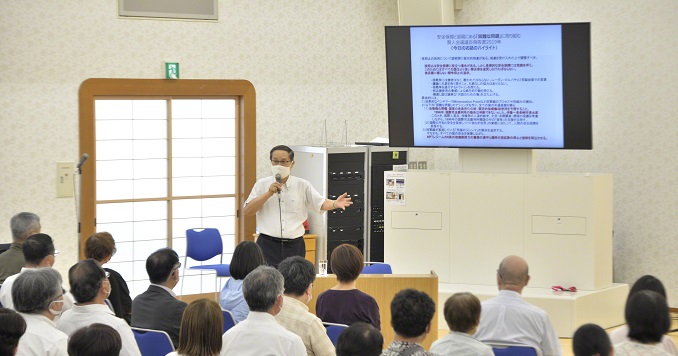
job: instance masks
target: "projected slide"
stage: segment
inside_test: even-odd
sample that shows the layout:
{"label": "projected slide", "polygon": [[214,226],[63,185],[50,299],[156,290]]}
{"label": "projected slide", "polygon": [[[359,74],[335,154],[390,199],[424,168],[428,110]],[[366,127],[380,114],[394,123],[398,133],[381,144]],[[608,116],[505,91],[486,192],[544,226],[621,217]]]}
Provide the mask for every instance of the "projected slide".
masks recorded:
{"label": "projected slide", "polygon": [[564,144],[563,110],[562,46],[561,25],[540,26],[412,27],[410,30],[412,81],[414,146],[478,147],[523,147],[562,148]]}

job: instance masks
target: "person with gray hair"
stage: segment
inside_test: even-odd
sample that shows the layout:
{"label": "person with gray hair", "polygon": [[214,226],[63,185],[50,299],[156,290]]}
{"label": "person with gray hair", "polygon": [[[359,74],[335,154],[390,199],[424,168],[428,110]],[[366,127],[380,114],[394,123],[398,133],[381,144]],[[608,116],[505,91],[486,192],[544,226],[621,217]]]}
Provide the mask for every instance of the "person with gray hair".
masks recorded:
{"label": "person with gray hair", "polygon": [[0,284],[4,283],[5,279],[14,274],[19,273],[25,262],[22,250],[26,238],[41,231],[40,218],[36,214],[28,212],[22,212],[13,216],[10,221],[10,226],[12,234],[13,240],[9,249],[0,255]]}
{"label": "person with gray hair", "polygon": [[63,302],[62,278],[58,271],[49,267],[32,269],[22,272],[15,280],[12,290],[12,296],[15,308],[25,320],[27,325],[26,331],[18,343],[17,355],[67,355],[68,336],[56,328],[54,319],[62,313]]}
{"label": "person with gray hair", "polygon": [[544,356],[558,356],[562,354],[560,343],[549,317],[545,311],[523,300],[521,294],[530,280],[528,264],[524,259],[518,256],[512,255],[504,258],[500,264],[496,275],[499,292],[497,297],[486,300],[481,303],[482,307],[479,326],[474,336],[477,339],[490,345],[494,342],[505,343],[514,343],[531,346],[541,351]]}
{"label": "person with gray hair", "polygon": [[247,275],[243,281],[243,295],[251,310],[246,319],[227,331],[222,338],[222,344],[221,355],[280,355],[303,356],[307,354],[304,344],[299,336],[287,330],[276,321],[275,316],[281,311],[283,304],[284,279],[280,272],[270,266],[259,266]]}
{"label": "person with gray hair", "polygon": [[69,280],[72,294],[79,303],[70,310],[66,311],[57,323],[57,328],[70,336],[81,328],[96,323],[100,323],[110,326],[118,332],[122,341],[122,349],[119,355],[141,355],[131,328],[124,319],[116,317],[114,312],[104,303],[110,293],[111,287],[107,274],[99,264],[94,259],[86,259],[78,262],[69,269]]}

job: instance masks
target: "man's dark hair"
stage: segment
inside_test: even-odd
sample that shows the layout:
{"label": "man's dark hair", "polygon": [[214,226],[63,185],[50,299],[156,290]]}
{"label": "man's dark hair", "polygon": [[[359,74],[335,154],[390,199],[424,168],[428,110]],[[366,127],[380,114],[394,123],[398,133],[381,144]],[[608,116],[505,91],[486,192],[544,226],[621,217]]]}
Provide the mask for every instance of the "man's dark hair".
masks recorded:
{"label": "man's dark hair", "polygon": [[93,301],[99,292],[102,283],[105,278],[105,272],[94,259],[88,259],[77,262],[69,270],[69,275],[70,291],[75,299],[80,303],[87,303]]}
{"label": "man's dark hair", "polygon": [[478,298],[474,295],[468,292],[463,292],[459,293],[456,293],[447,299],[444,305],[444,317],[451,331],[467,333],[477,325],[481,312],[481,304]]}
{"label": "man's dark hair", "polygon": [[399,335],[408,338],[417,337],[425,333],[435,312],[435,303],[426,293],[412,289],[405,289],[396,294],[391,303],[391,321],[394,331]]}
{"label": "man's dark hair", "polygon": [[173,250],[169,248],[162,248],[152,253],[146,260],[146,269],[150,279],[150,282],[154,284],[160,284],[166,282],[173,271],[179,264],[179,258],[177,253]]}
{"label": "man's dark hair", "polygon": [[293,296],[302,296],[315,279],[316,275],[315,274],[314,265],[309,261],[299,256],[294,256],[284,259],[278,266],[279,272],[283,275],[284,281],[284,293]]}
{"label": "man's dark hair", "polygon": [[632,340],[642,343],[657,343],[661,341],[663,335],[669,331],[671,326],[671,322],[668,305],[666,299],[658,293],[653,291],[644,290],[636,293],[630,297],[626,304],[625,311],[625,317],[629,328],[628,337]]}
{"label": "man's dark hair", "polygon": [[122,345],[122,341],[118,332],[110,326],[99,323],[95,323],[81,328],[75,331],[69,339],[68,346],[68,352],[69,356],[87,356],[91,355],[104,356],[115,356],[119,355]]}
{"label": "man's dark hair", "polygon": [[294,161],[294,151],[289,147],[285,145],[277,145],[271,149],[269,155],[269,159],[272,159],[272,154],[273,152],[278,150],[285,151],[289,154],[289,157],[290,161]]}
{"label": "man's dark hair", "polygon": [[39,265],[44,258],[54,253],[55,250],[52,238],[46,234],[39,233],[28,237],[24,243],[22,249],[25,261],[32,265]]}
{"label": "man's dark hair", "polygon": [[243,241],[235,247],[229,268],[229,272],[232,278],[238,280],[242,280],[253,270],[259,266],[264,264],[264,259],[260,246],[251,241]]}
{"label": "man's dark hair", "polygon": [[383,345],[383,337],[378,329],[369,323],[361,322],[356,322],[341,332],[337,339],[336,352],[336,356],[354,356],[358,355],[365,356],[378,356],[382,353]]}
{"label": "man's dark hair", "polygon": [[612,348],[611,342],[607,333],[599,326],[595,324],[584,324],[575,331],[572,342],[573,351],[575,356],[589,356],[593,355],[608,356]]}
{"label": "man's dark hair", "polygon": [[0,355],[13,355],[21,337],[25,332],[27,326],[23,317],[13,310],[5,308],[0,308]]}
{"label": "man's dark hair", "polygon": [[651,275],[646,275],[639,278],[633,285],[629,292],[628,299],[634,294],[642,290],[648,290],[656,292],[666,298],[666,292],[664,286],[660,280],[655,277]]}

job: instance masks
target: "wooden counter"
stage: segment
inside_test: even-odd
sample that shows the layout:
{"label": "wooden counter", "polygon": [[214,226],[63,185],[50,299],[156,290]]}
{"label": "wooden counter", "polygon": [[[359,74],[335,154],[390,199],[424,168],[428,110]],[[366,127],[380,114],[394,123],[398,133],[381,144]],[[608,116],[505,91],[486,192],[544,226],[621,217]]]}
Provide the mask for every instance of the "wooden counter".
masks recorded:
{"label": "wooden counter", "polygon": [[[356,287],[360,290],[374,297],[379,307],[381,324],[381,332],[384,338],[384,349],[393,341],[394,336],[394,332],[391,326],[391,317],[390,304],[395,294],[403,289],[411,288],[426,292],[437,304],[438,298],[438,277],[432,270],[431,274],[403,275],[399,274],[385,275],[378,274],[370,275],[360,275],[356,282]],[[315,313],[316,301],[319,295],[337,284],[336,275],[328,275],[326,276],[317,276],[313,286],[313,298],[308,305],[310,312]],[[431,331],[422,344],[425,349],[429,350],[432,343],[438,338],[437,331],[439,305],[436,305],[436,312],[433,317],[431,323]]]}

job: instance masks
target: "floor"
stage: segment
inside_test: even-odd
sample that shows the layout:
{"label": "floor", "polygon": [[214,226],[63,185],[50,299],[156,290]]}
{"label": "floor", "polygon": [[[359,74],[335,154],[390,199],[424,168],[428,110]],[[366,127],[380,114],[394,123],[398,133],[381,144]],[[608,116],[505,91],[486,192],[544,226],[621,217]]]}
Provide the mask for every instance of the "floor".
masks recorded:
{"label": "floor", "polygon": [[[572,338],[561,338],[560,341],[563,352],[563,356],[574,356],[572,349]],[[678,329],[678,314],[672,314],[672,330]],[[678,331],[673,332],[668,334],[668,335],[673,338],[674,342],[678,345]],[[450,331],[448,330],[439,329],[438,332],[439,338],[447,334]],[[613,328],[607,329],[608,332],[613,330],[617,328],[615,327]]]}

